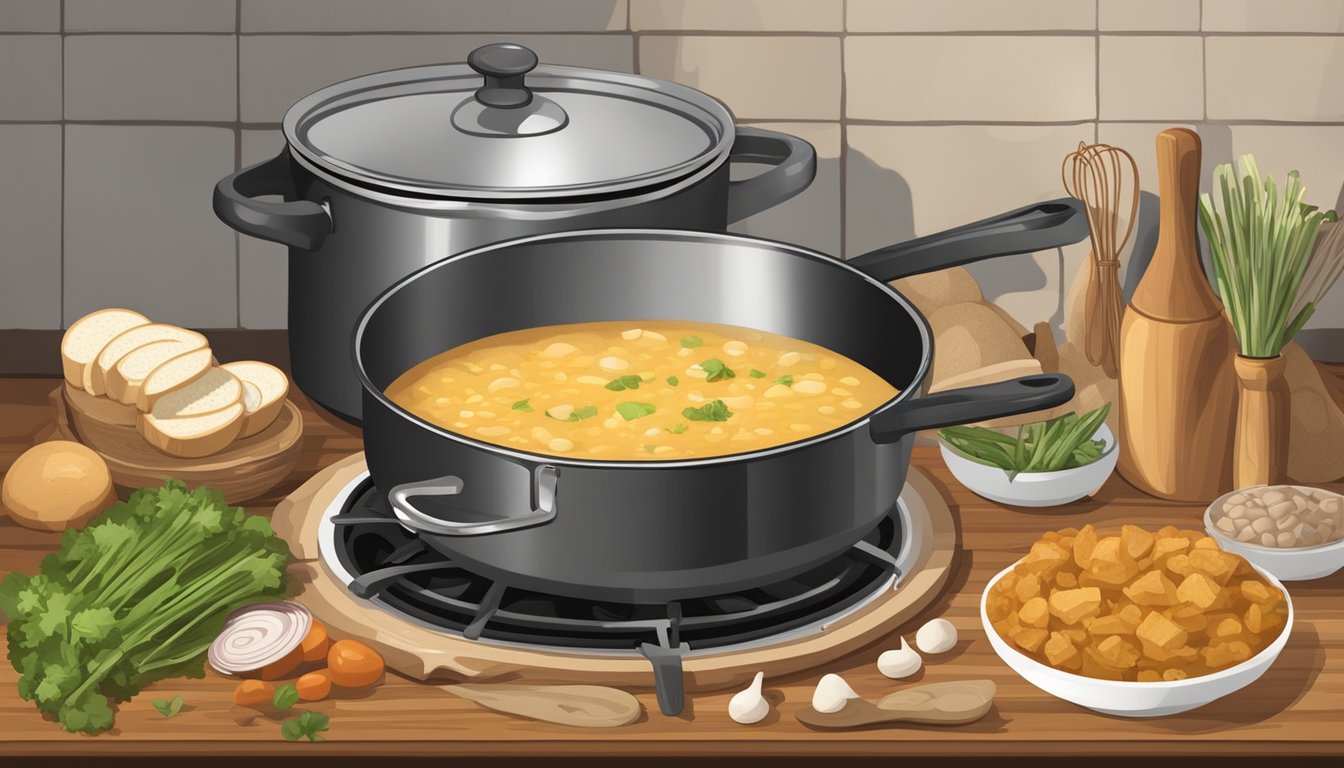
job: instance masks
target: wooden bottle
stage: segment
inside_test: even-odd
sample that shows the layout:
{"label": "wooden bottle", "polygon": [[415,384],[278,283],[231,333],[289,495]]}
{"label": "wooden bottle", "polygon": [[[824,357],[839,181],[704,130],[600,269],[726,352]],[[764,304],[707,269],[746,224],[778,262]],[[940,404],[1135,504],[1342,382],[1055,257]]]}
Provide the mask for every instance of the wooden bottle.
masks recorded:
{"label": "wooden bottle", "polygon": [[1136,487],[1155,496],[1186,501],[1210,501],[1231,488],[1233,444],[1237,402],[1233,332],[1202,268],[1196,237],[1196,210],[1202,146],[1197,133],[1180,128],[1163,131],[1156,139],[1160,201],[1160,226],[1156,250],[1124,314],[1120,335],[1119,384],[1119,472]]}

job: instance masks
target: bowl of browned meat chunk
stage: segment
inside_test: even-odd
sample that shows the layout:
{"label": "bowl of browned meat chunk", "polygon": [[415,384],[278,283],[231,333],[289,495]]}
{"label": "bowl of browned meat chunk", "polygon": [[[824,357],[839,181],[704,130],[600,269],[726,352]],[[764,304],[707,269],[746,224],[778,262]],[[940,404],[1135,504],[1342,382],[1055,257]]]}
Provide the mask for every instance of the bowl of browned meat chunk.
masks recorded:
{"label": "bowl of browned meat chunk", "polygon": [[1033,685],[1059,698],[1102,713],[1131,717],[1155,717],[1196,709],[1251,684],[1271,666],[1287,642],[1293,623],[1293,606],[1285,588],[1273,575],[1219,546],[1218,541],[1203,532],[1165,527],[1155,532],[1129,525],[1105,536],[1090,525],[1045,533],[1024,557],[995,576],[986,587],[980,613],[990,644],[1007,665]]}

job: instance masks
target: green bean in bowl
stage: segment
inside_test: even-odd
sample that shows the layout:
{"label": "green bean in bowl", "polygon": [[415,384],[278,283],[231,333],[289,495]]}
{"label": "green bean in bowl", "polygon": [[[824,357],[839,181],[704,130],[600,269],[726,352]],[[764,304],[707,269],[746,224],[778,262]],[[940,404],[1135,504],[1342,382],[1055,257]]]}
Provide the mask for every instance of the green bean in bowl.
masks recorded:
{"label": "green bean in bowl", "polygon": [[1111,403],[1082,414],[1073,412],[1047,420],[1025,424],[1011,431],[969,426],[950,427],[939,431],[941,453],[948,467],[960,482],[978,495],[1009,505],[1039,507],[1064,504],[1086,496],[1098,489],[1112,473],[1118,458],[1116,439],[1104,422]]}

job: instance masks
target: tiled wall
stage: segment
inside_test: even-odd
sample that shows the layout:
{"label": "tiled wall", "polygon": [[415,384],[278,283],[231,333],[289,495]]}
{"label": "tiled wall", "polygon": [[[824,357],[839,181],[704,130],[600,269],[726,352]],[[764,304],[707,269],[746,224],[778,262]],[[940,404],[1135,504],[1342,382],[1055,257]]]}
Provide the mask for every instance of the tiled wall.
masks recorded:
{"label": "tiled wall", "polygon": [[[0,0],[0,327],[57,328],[96,306],[128,303],[167,321],[202,327],[280,327],[285,323],[285,256],[281,247],[232,234],[209,210],[210,189],[222,175],[280,150],[278,123],[292,101],[317,87],[368,71],[461,59],[477,44],[508,38],[533,47],[545,61],[644,73],[697,86],[727,101],[742,122],[790,131],[815,143],[821,158],[817,182],[797,199],[742,224],[738,229],[848,255],[1060,194],[1059,161],[1081,140],[1125,145],[1139,161],[1145,191],[1156,189],[1152,137],[1167,125],[1195,125],[1205,139],[1205,171],[1249,150],[1276,176],[1300,168],[1314,204],[1344,205],[1344,0],[281,0]],[[1069,286],[1088,251],[1082,246],[973,266],[987,293],[1025,323],[1064,320]],[[1337,289],[1312,326],[1344,328],[1344,291]],[[1148,197],[1140,220],[1139,251],[1152,242],[1154,199]]]}

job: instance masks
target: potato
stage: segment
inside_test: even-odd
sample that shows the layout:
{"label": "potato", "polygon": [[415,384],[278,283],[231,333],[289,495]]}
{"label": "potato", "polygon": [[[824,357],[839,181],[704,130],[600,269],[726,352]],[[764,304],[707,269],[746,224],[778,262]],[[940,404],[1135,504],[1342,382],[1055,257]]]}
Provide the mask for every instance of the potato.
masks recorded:
{"label": "potato", "polygon": [[1169,651],[1185,645],[1188,635],[1186,631],[1166,617],[1155,611],[1150,611],[1136,630],[1135,635],[1146,644],[1150,644],[1165,651]]}
{"label": "potato", "polygon": [[1075,538],[1072,550],[1072,556],[1075,563],[1080,569],[1089,568],[1098,539],[1094,527],[1089,524],[1079,531]]}
{"label": "potato", "polygon": [[1057,590],[1051,596],[1049,602],[1050,612],[1068,624],[1076,624],[1084,618],[1090,618],[1099,614],[1101,603],[1100,590],[1094,586],[1069,590]]}
{"label": "potato", "polygon": [[1038,596],[1027,601],[1018,612],[1019,619],[1023,625],[1038,628],[1045,628],[1049,622],[1050,612],[1046,599]]}
{"label": "potato", "polygon": [[1218,584],[1202,573],[1192,573],[1184,578],[1176,591],[1176,596],[1182,602],[1189,603],[1203,611],[1207,611],[1219,601],[1220,591]]}
{"label": "potato", "polygon": [[1153,570],[1143,574],[1122,589],[1123,593],[1132,600],[1134,604],[1142,606],[1171,606],[1177,602],[1177,588],[1167,576],[1159,571]]}
{"label": "potato", "polygon": [[101,456],[78,442],[57,440],[39,444],[27,450],[16,459],[4,477],[0,498],[9,514],[20,525],[39,530],[59,531],[80,527],[94,516],[118,501],[109,470]]}
{"label": "potato", "polygon": [[1241,557],[1218,550],[1216,540],[1201,533],[1167,526],[1154,533],[1127,524],[1118,535],[1102,536],[1090,524],[1077,530],[1068,528],[1043,535],[1014,569],[997,582],[985,600],[993,630],[1020,651],[1055,668],[1101,679],[1153,682],[1178,680],[1208,674],[1243,662],[1260,652],[1281,631],[1287,615],[1283,592],[1266,584]]}
{"label": "potato", "polygon": [[1075,669],[1081,665],[1081,657],[1074,643],[1063,632],[1053,632],[1045,643],[1044,652],[1049,664],[1057,668],[1068,669]]}

